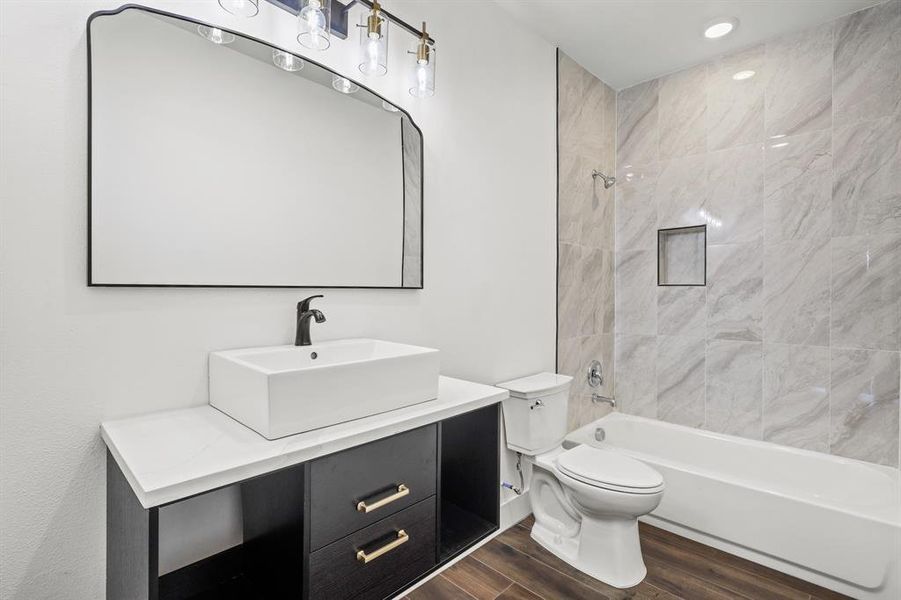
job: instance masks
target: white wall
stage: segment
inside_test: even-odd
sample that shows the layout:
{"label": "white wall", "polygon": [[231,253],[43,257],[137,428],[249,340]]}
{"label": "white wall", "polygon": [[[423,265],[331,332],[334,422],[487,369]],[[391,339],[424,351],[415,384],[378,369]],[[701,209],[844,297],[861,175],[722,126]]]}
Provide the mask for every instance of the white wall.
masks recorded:
{"label": "white wall", "polygon": [[[207,401],[205,362],[210,349],[291,342],[295,302],[305,290],[232,290],[90,289],[85,286],[86,158],[86,69],[85,20],[92,11],[117,5],[99,2],[3,0],[0,4],[2,31],[2,137],[2,201],[0,319],[2,362],[0,433],[0,599],[94,599],[103,597],[105,556],[104,447],[97,432],[100,421],[151,411],[202,404]],[[490,3],[470,2],[477,18],[469,19],[458,1],[395,2],[391,8],[414,23],[427,18],[438,40],[438,94],[430,100],[415,100],[406,93],[397,66],[408,40],[393,31],[394,75],[371,85],[409,109],[425,133],[425,289],[421,291],[328,291],[320,305],[329,319],[313,331],[321,339],[363,335],[441,347],[444,373],[484,382],[494,382],[554,367],[555,223],[554,48],[514,25]],[[294,21],[264,2],[258,18],[242,22],[221,12],[214,1],[150,2],[156,6],[236,28],[294,49]],[[342,72],[353,73],[354,45],[337,41],[319,59]]]}

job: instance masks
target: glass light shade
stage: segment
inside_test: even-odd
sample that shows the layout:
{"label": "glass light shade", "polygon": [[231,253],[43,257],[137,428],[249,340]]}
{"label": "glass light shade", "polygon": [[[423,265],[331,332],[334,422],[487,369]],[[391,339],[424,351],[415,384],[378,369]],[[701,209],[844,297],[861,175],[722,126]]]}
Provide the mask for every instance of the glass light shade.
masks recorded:
{"label": "glass light shade", "polygon": [[436,66],[436,51],[434,47],[430,47],[429,57],[428,60],[413,60],[412,79],[409,92],[412,96],[421,98],[434,96],[435,90]]}
{"label": "glass light shade", "polygon": [[273,49],[272,54],[272,59],[274,64],[285,71],[293,72],[300,71],[304,66],[304,61],[300,58],[294,55],[284,51]]}
{"label": "glass light shade", "polygon": [[203,25],[198,25],[197,30],[199,35],[216,44],[221,45],[229,44],[235,41],[235,36],[231,33],[215,27],[211,27]]}
{"label": "glass light shade", "polygon": [[338,75],[333,75],[332,82],[332,86],[335,90],[345,94],[353,94],[359,90],[359,86],[350,80]]}
{"label": "glass light shade", "polygon": [[244,17],[252,17],[258,14],[259,8],[259,0],[218,0],[220,6],[226,11],[234,15]]}
{"label": "glass light shade", "polygon": [[298,31],[297,40],[303,47],[323,51],[329,48],[330,44],[330,0],[303,0],[303,7],[298,14]]}
{"label": "glass light shade", "polygon": [[359,70],[366,75],[373,76],[384,76],[387,72],[388,40],[389,22],[382,16],[378,15],[378,31],[370,31],[369,22],[370,13],[366,12],[361,15],[360,36],[360,55]]}

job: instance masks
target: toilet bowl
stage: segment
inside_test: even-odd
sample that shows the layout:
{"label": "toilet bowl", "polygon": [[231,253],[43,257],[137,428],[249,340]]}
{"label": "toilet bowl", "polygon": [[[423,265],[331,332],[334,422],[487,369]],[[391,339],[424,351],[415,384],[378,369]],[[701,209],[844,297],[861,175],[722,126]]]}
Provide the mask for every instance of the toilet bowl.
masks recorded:
{"label": "toilet bowl", "polygon": [[600,449],[582,445],[566,450],[561,445],[566,432],[566,414],[571,377],[545,373],[499,384],[510,391],[510,398],[504,401],[503,410],[508,447],[526,456],[534,467],[529,489],[530,502],[535,520],[530,536],[540,545],[566,562],[593,577],[617,588],[633,587],[643,580],[647,572],[641,554],[637,518],[652,511],[660,504],[664,490],[664,482],[660,473],[644,463],[613,450]]}

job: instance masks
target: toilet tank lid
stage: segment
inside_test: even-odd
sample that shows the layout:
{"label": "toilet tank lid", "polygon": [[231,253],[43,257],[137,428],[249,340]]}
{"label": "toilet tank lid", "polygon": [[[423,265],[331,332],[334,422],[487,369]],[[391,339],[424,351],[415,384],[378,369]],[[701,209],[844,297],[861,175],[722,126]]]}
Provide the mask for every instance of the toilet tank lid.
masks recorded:
{"label": "toilet tank lid", "polygon": [[573,377],[545,372],[497,384],[497,387],[503,388],[509,390],[511,397],[529,399],[553,394],[568,389]]}

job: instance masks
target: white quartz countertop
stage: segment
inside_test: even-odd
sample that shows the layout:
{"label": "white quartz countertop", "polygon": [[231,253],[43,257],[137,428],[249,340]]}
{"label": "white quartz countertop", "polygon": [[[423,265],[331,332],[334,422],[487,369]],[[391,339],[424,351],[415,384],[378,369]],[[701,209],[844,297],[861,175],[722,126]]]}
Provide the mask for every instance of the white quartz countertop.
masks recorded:
{"label": "white quartz countertop", "polygon": [[104,422],[101,426],[101,436],[143,506],[148,508],[169,503],[266,473],[441,420],[502,401],[508,396],[507,390],[447,377],[440,377],[438,399],[376,415],[270,441],[209,405]]}

